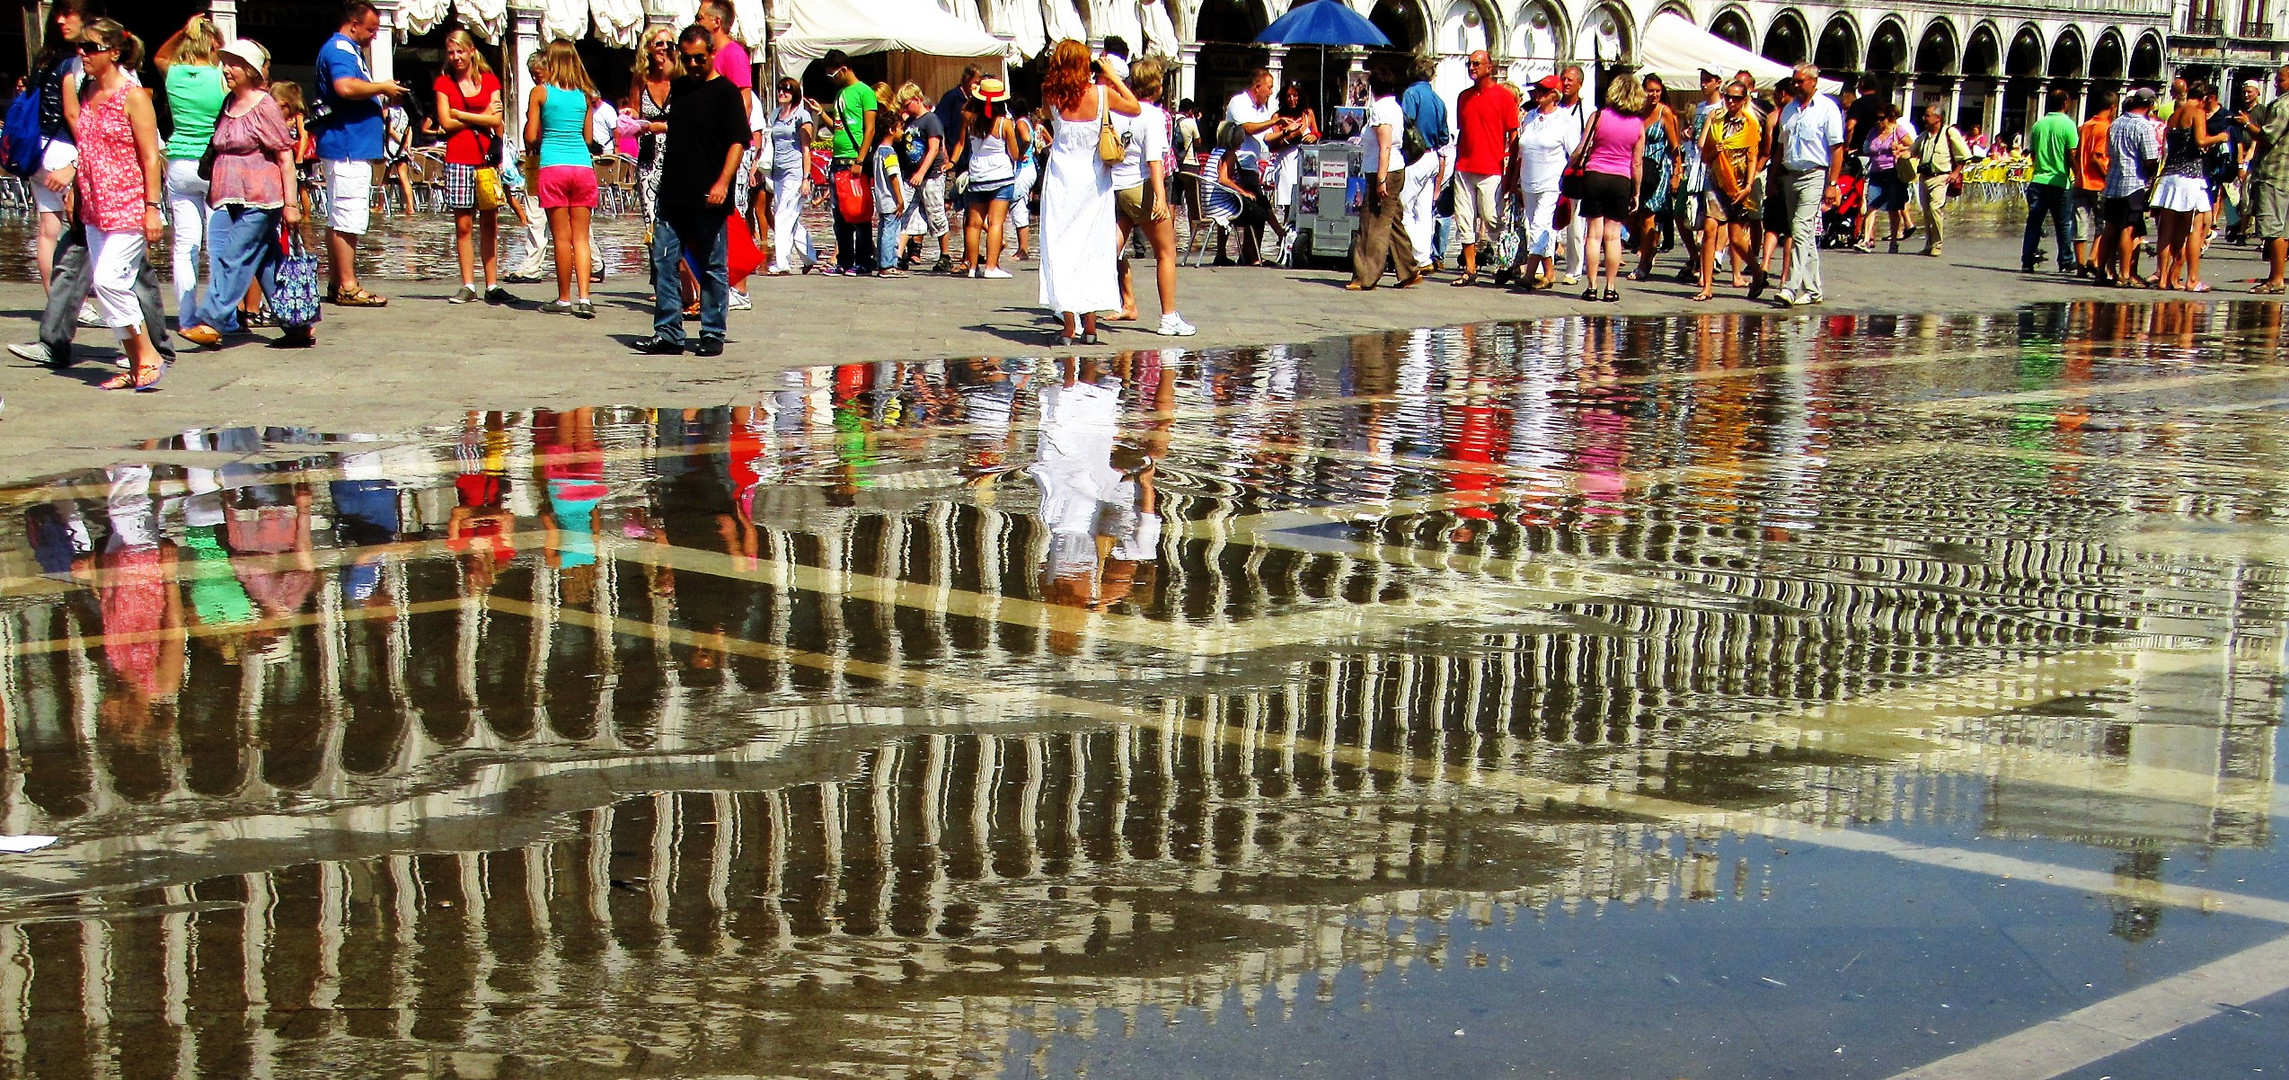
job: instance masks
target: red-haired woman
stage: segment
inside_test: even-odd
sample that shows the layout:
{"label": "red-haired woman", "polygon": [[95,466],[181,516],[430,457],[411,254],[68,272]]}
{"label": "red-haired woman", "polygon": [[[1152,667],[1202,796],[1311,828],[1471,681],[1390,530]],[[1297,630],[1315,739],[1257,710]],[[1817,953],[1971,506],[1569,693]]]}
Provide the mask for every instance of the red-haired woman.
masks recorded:
{"label": "red-haired woman", "polygon": [[1097,313],[1120,307],[1116,259],[1117,235],[1114,191],[1110,169],[1099,155],[1099,128],[1107,110],[1123,116],[1138,116],[1141,107],[1131,91],[1078,41],[1066,38],[1057,44],[1040,90],[1054,126],[1043,196],[1040,226],[1041,302],[1063,320],[1056,344],[1097,344]]}

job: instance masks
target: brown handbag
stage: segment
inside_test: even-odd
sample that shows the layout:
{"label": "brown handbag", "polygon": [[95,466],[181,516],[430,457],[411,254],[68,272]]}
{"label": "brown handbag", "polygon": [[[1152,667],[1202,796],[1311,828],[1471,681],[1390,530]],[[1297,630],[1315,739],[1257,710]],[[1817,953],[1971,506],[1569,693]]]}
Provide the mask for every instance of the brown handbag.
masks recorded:
{"label": "brown handbag", "polygon": [[1107,100],[1107,93],[1103,87],[1098,87],[1100,121],[1098,136],[1098,157],[1108,166],[1118,165],[1126,156],[1127,150],[1112,122]]}

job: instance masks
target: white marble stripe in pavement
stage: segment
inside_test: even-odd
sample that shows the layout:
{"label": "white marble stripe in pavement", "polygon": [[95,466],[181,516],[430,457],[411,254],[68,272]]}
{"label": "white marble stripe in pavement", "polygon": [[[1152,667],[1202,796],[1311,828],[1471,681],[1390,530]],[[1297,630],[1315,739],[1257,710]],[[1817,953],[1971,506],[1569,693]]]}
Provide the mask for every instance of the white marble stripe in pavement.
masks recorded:
{"label": "white marble stripe in pavement", "polygon": [[1891,1080],[2049,1080],[2269,996],[2289,989],[2289,937],[2283,937],[2227,956],[1894,1076]]}

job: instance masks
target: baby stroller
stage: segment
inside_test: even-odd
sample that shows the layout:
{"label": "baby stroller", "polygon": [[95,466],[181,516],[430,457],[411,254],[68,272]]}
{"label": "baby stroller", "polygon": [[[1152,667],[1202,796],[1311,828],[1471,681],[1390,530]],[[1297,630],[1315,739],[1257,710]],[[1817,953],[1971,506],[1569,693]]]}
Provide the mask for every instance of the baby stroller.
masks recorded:
{"label": "baby stroller", "polygon": [[1865,179],[1848,169],[1837,181],[1839,195],[1835,206],[1823,211],[1820,222],[1819,246],[1824,249],[1848,247],[1852,245],[1854,230],[1865,195]]}

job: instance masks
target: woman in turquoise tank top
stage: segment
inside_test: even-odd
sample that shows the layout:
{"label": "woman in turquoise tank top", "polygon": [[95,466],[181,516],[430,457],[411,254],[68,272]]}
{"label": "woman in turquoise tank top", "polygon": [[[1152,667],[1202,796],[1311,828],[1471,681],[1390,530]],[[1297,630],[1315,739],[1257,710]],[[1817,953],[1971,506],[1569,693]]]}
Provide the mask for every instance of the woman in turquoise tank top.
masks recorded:
{"label": "woman in turquoise tank top", "polygon": [[597,184],[589,120],[599,96],[572,43],[559,39],[548,44],[541,71],[544,80],[531,92],[524,132],[525,144],[539,155],[534,188],[550,225],[560,296],[540,309],[545,313],[594,318],[589,292],[592,254],[589,245],[590,217],[597,203]]}

